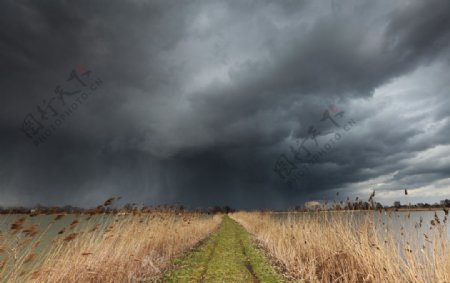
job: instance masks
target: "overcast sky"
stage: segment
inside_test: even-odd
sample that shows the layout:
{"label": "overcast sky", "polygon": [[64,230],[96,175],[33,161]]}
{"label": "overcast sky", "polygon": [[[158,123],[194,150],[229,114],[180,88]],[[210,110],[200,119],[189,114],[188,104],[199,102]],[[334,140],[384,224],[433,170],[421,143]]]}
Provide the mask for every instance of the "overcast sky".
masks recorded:
{"label": "overcast sky", "polygon": [[151,204],[180,203],[193,207],[227,204],[239,208],[284,208],[318,199],[368,198],[372,190],[376,190],[376,200],[389,205],[394,199],[403,202],[433,202],[450,197],[450,0],[260,1],[28,1],[6,0],[0,2],[0,61],[1,65],[0,158],[0,205],[95,205],[112,196],[122,196],[125,201]]}

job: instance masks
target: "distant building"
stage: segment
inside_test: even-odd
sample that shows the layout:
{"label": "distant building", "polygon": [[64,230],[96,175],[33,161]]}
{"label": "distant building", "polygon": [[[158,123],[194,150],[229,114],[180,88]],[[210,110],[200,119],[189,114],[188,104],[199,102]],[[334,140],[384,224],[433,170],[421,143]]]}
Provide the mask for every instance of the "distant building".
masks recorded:
{"label": "distant building", "polygon": [[450,200],[448,199],[444,199],[446,200],[441,200],[440,203],[442,206],[450,206]]}
{"label": "distant building", "polygon": [[394,207],[398,208],[402,206],[401,205],[400,201],[395,201],[394,203]]}
{"label": "distant building", "polygon": [[319,209],[321,205],[320,202],[316,201],[307,201],[309,202],[305,202],[305,208],[310,210],[314,210]]}

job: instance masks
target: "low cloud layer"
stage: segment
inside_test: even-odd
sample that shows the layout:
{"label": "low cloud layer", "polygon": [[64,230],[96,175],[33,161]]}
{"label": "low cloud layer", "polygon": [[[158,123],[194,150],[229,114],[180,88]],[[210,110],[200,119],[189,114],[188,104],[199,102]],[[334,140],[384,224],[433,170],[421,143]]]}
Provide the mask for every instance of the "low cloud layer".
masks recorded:
{"label": "low cloud layer", "polygon": [[[420,1],[197,1],[183,2],[151,1],[41,2],[8,0],[0,3],[0,61],[4,71],[0,79],[2,87],[2,110],[0,114],[0,205],[67,204],[92,206],[111,196],[120,195],[129,202],[142,202],[150,204],[179,203],[194,207],[228,204],[240,208],[282,208],[299,204],[306,200],[332,198],[338,190],[341,196],[367,196],[376,188],[378,200],[387,203],[401,197],[401,190],[408,187],[412,201],[434,201],[450,196],[450,141],[450,95],[450,3],[444,0]],[[45,127],[74,103],[78,106],[44,141],[35,141],[46,129],[31,138],[22,131],[24,119],[30,114]],[[295,169],[284,179],[273,170],[279,164],[281,154],[298,168],[309,168],[290,185]],[[313,154],[318,153],[337,132],[344,135],[312,164],[305,158],[301,143]],[[80,93],[65,96],[64,106],[55,91],[58,85],[63,89],[86,90],[84,99]],[[82,86],[75,77],[68,81],[72,69],[82,80],[103,82],[95,90]],[[348,132],[341,127],[350,120],[356,122]],[[45,108],[49,119],[44,121],[38,107]],[[325,110],[335,120],[323,119]],[[58,114],[48,107],[50,101]]]}

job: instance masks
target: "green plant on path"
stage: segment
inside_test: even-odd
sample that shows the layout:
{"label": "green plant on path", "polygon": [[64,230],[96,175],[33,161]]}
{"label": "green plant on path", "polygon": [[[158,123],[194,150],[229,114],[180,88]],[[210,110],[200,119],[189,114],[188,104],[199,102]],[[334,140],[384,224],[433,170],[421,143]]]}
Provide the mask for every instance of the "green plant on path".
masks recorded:
{"label": "green plant on path", "polygon": [[278,276],[269,263],[263,253],[252,244],[250,236],[242,226],[227,216],[225,216],[219,229],[215,232],[201,245],[196,250],[185,257],[174,261],[174,266],[164,277],[163,282],[231,282],[235,283],[244,282],[282,282],[281,277]]}

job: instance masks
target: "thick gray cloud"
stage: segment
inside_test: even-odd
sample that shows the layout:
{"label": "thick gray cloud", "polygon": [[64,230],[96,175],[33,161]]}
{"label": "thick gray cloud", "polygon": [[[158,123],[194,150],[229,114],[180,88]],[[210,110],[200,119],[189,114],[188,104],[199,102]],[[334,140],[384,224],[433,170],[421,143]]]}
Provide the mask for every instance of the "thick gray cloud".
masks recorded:
{"label": "thick gray cloud", "polygon": [[[380,191],[379,201],[392,201],[397,190],[408,187],[413,198],[432,201],[449,195],[450,160],[443,157],[450,152],[449,86],[450,3],[444,0],[420,1],[139,1],[48,1],[40,2],[7,0],[0,3],[0,60],[4,71],[0,79],[2,87],[2,110],[0,114],[0,205],[61,204],[93,205],[113,195],[121,195],[128,201],[154,204],[179,202],[193,207],[226,204],[238,207],[264,207],[281,208],[298,204],[305,200],[327,198],[337,190],[351,196],[365,195],[374,188]],[[76,103],[78,108],[37,147],[20,129],[26,115],[30,113],[38,120],[42,119],[37,109],[55,97],[55,86],[74,87],[77,80],[67,81],[72,68],[82,73],[83,66],[91,72],[91,79],[100,78],[103,84],[85,99],[66,96],[66,107],[57,99],[52,102],[60,115],[70,103]],[[290,148],[310,136],[309,129],[317,129],[317,146],[311,138],[304,143],[314,155],[338,132],[344,135],[332,145],[332,149],[315,162],[292,188],[272,170],[281,153],[294,162]],[[320,121],[326,109],[333,115],[340,111],[346,112],[337,118],[342,126],[352,118],[356,123],[348,132],[328,121]]]}

